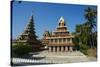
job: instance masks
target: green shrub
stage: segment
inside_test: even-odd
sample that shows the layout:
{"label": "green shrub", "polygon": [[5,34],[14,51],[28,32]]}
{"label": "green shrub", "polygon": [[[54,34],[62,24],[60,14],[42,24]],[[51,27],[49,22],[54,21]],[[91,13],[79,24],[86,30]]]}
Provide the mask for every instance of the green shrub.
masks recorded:
{"label": "green shrub", "polygon": [[78,47],[80,47],[80,51],[86,55],[87,55],[87,50],[90,48],[86,45],[83,44]]}
{"label": "green shrub", "polygon": [[87,45],[83,44],[78,46],[80,46],[80,49],[85,50],[87,50],[89,47]]}
{"label": "green shrub", "polygon": [[32,52],[32,46],[31,45],[23,44],[19,44],[17,45],[13,45],[12,48],[12,52],[13,56],[16,55],[14,56],[18,55],[16,56],[21,56],[26,54],[30,52]]}

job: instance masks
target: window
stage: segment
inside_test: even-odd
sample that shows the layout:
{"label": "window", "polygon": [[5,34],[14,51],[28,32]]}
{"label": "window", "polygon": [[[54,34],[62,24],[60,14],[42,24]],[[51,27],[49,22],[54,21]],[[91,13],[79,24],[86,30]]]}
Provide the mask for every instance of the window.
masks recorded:
{"label": "window", "polygon": [[53,43],[53,39],[51,39],[51,43]]}
{"label": "window", "polygon": [[59,42],[61,42],[61,39],[59,39]]}
{"label": "window", "polygon": [[68,38],[67,40],[69,43],[70,39],[70,38]]}
{"label": "window", "polygon": [[55,43],[57,43],[57,39],[55,39]]}
{"label": "window", "polygon": [[67,39],[63,38],[63,42],[67,41],[65,40]]}

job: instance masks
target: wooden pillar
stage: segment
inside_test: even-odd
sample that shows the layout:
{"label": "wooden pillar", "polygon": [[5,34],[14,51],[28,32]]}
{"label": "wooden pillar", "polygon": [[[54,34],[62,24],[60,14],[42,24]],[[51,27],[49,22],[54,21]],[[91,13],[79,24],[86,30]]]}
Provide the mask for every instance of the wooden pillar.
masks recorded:
{"label": "wooden pillar", "polygon": [[67,37],[66,39],[66,44],[67,42]]}
{"label": "wooden pillar", "polygon": [[49,50],[51,53],[51,47],[49,45]]}
{"label": "wooden pillar", "polygon": [[64,49],[62,45],[61,47],[61,51],[64,51]]}
{"label": "wooden pillar", "polygon": [[59,46],[57,46],[57,52],[61,51],[59,50]]}
{"label": "wooden pillar", "polygon": [[56,39],[57,41],[58,44],[58,39]]}
{"label": "wooden pillar", "polygon": [[65,51],[68,51],[68,46],[65,46]]}
{"label": "wooden pillar", "polygon": [[69,47],[70,51],[73,51],[73,47],[69,46],[71,47]]}
{"label": "wooden pillar", "polygon": [[55,52],[55,46],[53,46],[53,52]]}
{"label": "wooden pillar", "polygon": [[72,38],[70,38],[70,43],[72,43]]}
{"label": "wooden pillar", "polygon": [[59,44],[59,40],[58,38],[58,42]]}
{"label": "wooden pillar", "polygon": [[61,43],[63,43],[63,39],[61,39]]}

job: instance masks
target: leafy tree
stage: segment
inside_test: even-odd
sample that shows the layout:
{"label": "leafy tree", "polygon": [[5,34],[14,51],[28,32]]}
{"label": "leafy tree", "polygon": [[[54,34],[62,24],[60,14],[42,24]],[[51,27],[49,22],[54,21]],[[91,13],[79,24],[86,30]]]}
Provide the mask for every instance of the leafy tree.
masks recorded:
{"label": "leafy tree", "polygon": [[[78,25],[76,25],[76,35],[75,35],[75,38],[78,38],[76,39],[77,41],[76,41],[80,45],[80,44],[84,44],[91,47],[94,47],[94,44],[96,44],[96,43],[94,43],[97,39],[96,39],[96,33],[95,32],[97,31],[93,31],[93,29],[95,29],[96,26],[96,10],[92,8],[89,7],[85,10],[85,19],[86,19],[86,22],[82,24],[78,24]],[[94,33],[95,33],[95,36]],[[94,38],[95,38],[95,39]],[[78,39],[78,40],[77,39]]]}
{"label": "leafy tree", "polygon": [[97,47],[97,28],[96,30],[97,26],[96,23],[97,25],[97,19],[96,15],[97,17],[97,13],[96,9],[88,7],[89,8],[85,9],[85,15],[84,13],[85,22],[82,24],[80,24],[76,25],[76,32],[74,32],[75,38],[74,37],[73,41],[76,45],[75,46],[76,49],[81,49],[79,50],[85,54],[89,54],[88,53],[87,51],[91,48],[93,48]]}
{"label": "leafy tree", "polygon": [[16,44],[18,45],[13,45],[12,48],[12,55],[15,56],[22,56],[29,53],[30,52],[34,51],[33,50],[31,45],[23,44]]}

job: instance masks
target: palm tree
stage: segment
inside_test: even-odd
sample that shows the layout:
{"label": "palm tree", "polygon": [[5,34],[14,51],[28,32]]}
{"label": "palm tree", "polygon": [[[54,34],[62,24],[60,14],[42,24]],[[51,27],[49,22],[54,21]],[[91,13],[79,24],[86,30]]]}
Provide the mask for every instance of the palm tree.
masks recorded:
{"label": "palm tree", "polygon": [[[97,13],[96,9],[94,9],[90,7],[88,7],[85,11],[85,15],[86,23],[85,24],[89,27],[90,31],[89,35],[90,33],[90,46],[93,47],[94,47],[93,32],[96,31],[95,30],[97,17]],[[94,28],[94,31],[93,30]]]}

